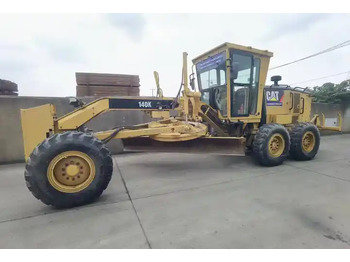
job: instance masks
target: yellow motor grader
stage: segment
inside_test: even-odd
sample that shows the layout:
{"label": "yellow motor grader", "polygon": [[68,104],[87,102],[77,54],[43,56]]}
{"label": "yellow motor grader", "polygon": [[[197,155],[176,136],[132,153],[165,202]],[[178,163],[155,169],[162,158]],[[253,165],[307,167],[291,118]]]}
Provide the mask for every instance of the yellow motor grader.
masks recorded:
{"label": "yellow motor grader", "polygon": [[[294,88],[280,84],[281,76],[275,76],[270,79],[274,82],[270,87],[265,85],[270,58],[274,55],[271,52],[229,43],[225,43],[193,59],[192,73],[188,76],[187,53],[183,53],[182,82],[176,98],[165,98],[160,87],[158,73],[154,72],[157,88],[157,97],[105,97],[86,104],[77,99],[73,101],[77,109],[61,117],[56,117],[55,106],[51,104],[21,110],[25,158],[26,159],[25,178],[28,187],[34,196],[46,204],[61,208],[72,207],[92,202],[101,195],[108,185],[112,175],[113,168],[112,159],[106,145],[111,139],[121,139],[125,149],[148,151],[198,153],[243,156],[247,149],[252,151],[257,162],[264,166],[274,166],[282,164],[288,155],[297,160],[312,160],[317,153],[320,143],[320,129],[340,130],[341,118],[338,127],[324,127],[324,119],[317,115],[311,116],[311,95],[306,89]],[[121,126],[104,132],[93,132],[84,126],[87,122],[101,114],[111,110],[141,110],[148,114],[154,121],[131,126]],[[197,78],[198,89],[195,85],[195,74]]]}

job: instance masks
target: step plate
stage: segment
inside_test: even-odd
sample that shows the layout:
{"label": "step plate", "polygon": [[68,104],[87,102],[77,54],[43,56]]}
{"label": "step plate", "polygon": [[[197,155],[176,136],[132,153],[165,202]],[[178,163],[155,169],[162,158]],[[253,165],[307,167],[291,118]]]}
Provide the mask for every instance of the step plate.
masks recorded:
{"label": "step plate", "polygon": [[211,138],[203,137],[187,141],[171,142],[163,142],[154,140],[148,137],[139,137],[135,138],[123,139],[124,148],[128,150],[140,151],[149,152],[170,152],[191,153],[195,153],[225,155],[240,156],[244,156],[246,147],[245,144],[245,138],[241,137],[217,137]]}

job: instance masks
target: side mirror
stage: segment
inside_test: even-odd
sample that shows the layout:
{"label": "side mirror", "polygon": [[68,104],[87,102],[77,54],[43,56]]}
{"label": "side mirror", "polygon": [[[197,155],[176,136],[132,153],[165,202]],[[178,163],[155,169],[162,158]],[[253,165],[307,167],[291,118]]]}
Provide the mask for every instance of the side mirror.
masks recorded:
{"label": "side mirror", "polygon": [[238,75],[239,67],[239,63],[237,62],[232,62],[231,65],[231,78],[233,79],[237,79]]}

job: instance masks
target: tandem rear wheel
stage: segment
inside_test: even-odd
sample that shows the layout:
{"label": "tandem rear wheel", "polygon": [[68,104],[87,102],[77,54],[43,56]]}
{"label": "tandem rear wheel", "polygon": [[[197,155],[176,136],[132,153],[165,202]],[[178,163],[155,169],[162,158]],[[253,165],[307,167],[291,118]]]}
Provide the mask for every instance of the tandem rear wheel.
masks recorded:
{"label": "tandem rear wheel", "polygon": [[320,142],[320,134],[318,128],[314,124],[310,123],[301,123],[294,125],[290,132],[291,142],[290,152],[290,156],[292,159],[304,161],[313,159],[317,153],[319,148]]}
{"label": "tandem rear wheel", "polygon": [[111,179],[113,168],[112,159],[108,150],[102,142],[92,135],[81,132],[71,131],[57,134],[45,140],[34,149],[27,162],[25,169],[25,178],[27,186],[34,196],[45,204],[54,206],[58,208],[67,208],[86,204],[91,202],[98,198],[107,187]]}
{"label": "tandem rear wheel", "polygon": [[286,158],[287,158],[290,146],[290,137],[288,132],[286,128],[282,125],[274,123],[270,123],[264,125],[260,127],[254,139],[253,144],[253,154],[254,158],[258,161],[258,163],[264,166],[276,166],[282,164]]}

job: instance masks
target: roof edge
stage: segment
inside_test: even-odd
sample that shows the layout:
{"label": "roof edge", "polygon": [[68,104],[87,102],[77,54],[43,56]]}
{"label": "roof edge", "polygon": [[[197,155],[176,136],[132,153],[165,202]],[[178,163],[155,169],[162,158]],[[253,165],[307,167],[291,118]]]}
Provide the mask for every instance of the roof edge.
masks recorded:
{"label": "roof edge", "polygon": [[197,61],[211,53],[212,53],[223,48],[230,48],[248,52],[264,56],[273,57],[273,53],[266,50],[257,49],[250,46],[245,46],[227,42],[224,43],[213,48],[192,59],[192,61]]}

